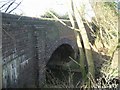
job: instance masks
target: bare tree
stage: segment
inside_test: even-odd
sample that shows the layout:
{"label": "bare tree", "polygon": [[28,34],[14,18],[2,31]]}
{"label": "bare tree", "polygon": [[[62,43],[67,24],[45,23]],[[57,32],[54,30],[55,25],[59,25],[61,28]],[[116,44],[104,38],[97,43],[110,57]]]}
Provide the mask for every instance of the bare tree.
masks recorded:
{"label": "bare tree", "polygon": [[8,0],[10,1],[1,2],[4,3],[0,6],[0,10],[3,12],[7,13],[11,13],[16,9],[19,7],[22,2],[22,0],[21,1],[17,3],[16,0]]}

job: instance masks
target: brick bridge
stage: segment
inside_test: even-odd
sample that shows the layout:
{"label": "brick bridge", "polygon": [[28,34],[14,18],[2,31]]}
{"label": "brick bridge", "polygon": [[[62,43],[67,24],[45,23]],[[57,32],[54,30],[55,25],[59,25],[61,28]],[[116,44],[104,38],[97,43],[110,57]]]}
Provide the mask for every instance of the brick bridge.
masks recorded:
{"label": "brick bridge", "polygon": [[[48,63],[50,63],[50,65],[62,65],[65,63],[69,62],[68,56],[75,58],[77,54],[77,46],[74,31],[63,25],[57,21],[44,19],[33,18],[22,16],[13,15],[2,13],[2,57],[3,77],[3,87],[15,87],[13,88],[22,87],[40,87],[44,84],[46,76],[46,74],[45,74]],[[65,21],[65,23],[70,24],[69,21]]]}

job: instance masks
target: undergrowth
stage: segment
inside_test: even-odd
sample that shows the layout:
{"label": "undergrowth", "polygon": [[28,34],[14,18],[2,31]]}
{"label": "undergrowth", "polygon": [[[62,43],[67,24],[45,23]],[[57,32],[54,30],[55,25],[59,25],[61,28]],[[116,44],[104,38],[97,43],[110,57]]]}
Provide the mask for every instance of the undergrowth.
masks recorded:
{"label": "undergrowth", "polygon": [[[101,64],[101,68],[99,68],[99,70],[100,74],[96,79],[94,76],[91,76],[95,73],[90,74],[89,69],[85,77],[88,78],[83,80],[85,81],[79,81],[76,85],[73,83],[74,79],[74,73],[69,73],[69,75],[67,75],[68,80],[65,80],[67,79],[63,77],[62,80],[64,81],[59,80],[59,78],[55,78],[57,77],[53,75],[52,72],[49,74],[48,73],[48,77],[51,73],[52,75],[49,79],[56,88],[84,88],[95,88],[99,89],[106,88],[117,89],[119,84],[118,66],[118,54],[115,53],[117,52],[119,47],[118,34],[118,16],[116,9],[113,9],[113,5],[114,6],[111,2],[106,3],[104,2],[99,2],[92,4],[93,9],[95,13],[95,17],[93,18],[91,23],[87,22],[84,18],[85,17],[82,17],[87,23],[91,31],[92,35],[96,37],[95,40],[94,44],[90,44],[91,47],[93,51],[97,52],[99,56],[97,59],[99,59],[101,62],[103,59],[104,63]],[[111,57],[107,59],[102,57],[101,59],[100,55],[104,56],[108,56]],[[81,16],[81,14],[80,12],[75,12],[77,16],[80,16]],[[72,24],[74,22],[74,18],[78,19],[76,18],[78,17],[74,17],[72,22],[72,18],[71,17],[71,22]],[[92,68],[92,66],[89,61],[89,57],[88,59],[87,63],[89,62],[89,66],[90,64]],[[90,25],[94,25],[95,27],[96,28],[91,28],[92,26]],[[50,87],[46,83],[45,87]],[[91,67],[90,69],[91,73],[93,71]],[[89,56],[89,53],[87,53],[86,57]],[[77,11],[78,8],[77,8],[73,10],[75,10]],[[81,70],[82,73],[85,70]],[[78,20],[81,20],[80,17],[79,18]],[[75,30],[74,26],[73,24],[73,27]],[[83,41],[84,43],[84,39],[83,37]],[[58,20],[61,22],[63,21]],[[117,63],[117,64],[115,63],[116,61]],[[94,67],[97,69],[98,69],[98,68]],[[78,26],[80,25],[79,23]],[[79,62],[77,63],[80,64]],[[112,8],[111,6],[112,4]],[[79,30],[78,28],[77,30]],[[85,42],[84,44],[86,44]],[[92,58],[91,56],[90,58]],[[98,61],[97,63],[99,63]],[[78,65],[80,66],[82,65]],[[65,74],[64,76],[66,76]],[[79,86],[78,84],[79,82]],[[81,31],[80,32],[81,34]],[[85,49],[86,51],[86,48]],[[114,66],[116,67],[113,67]],[[51,87],[51,84],[50,86]]]}

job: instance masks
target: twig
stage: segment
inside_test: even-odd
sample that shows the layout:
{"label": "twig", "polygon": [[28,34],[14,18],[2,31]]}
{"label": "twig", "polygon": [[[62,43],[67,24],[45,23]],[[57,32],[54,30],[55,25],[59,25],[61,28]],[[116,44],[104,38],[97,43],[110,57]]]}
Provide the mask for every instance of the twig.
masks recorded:
{"label": "twig", "polygon": [[7,2],[0,7],[0,9],[1,9],[11,1],[9,1]]}
{"label": "twig", "polygon": [[73,27],[69,26],[65,23],[52,13],[53,12],[48,11],[49,13],[50,14],[58,21],[65,26],[66,26],[71,29],[77,31],[81,32],[81,30]]}
{"label": "twig", "polygon": [[5,11],[6,13],[8,10],[13,4],[16,0],[12,1],[14,2],[11,2]]}
{"label": "twig", "polygon": [[17,6],[7,13],[10,13],[14,10],[20,5],[22,1],[21,2],[17,4]]}

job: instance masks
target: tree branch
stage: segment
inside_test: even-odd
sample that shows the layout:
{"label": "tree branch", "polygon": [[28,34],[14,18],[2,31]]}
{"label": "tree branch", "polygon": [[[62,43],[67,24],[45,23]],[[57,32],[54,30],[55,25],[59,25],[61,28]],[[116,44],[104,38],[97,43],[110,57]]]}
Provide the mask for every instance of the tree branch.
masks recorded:
{"label": "tree branch", "polygon": [[20,5],[22,1],[18,3],[17,6],[7,13],[10,13],[14,10]]}
{"label": "tree branch", "polygon": [[14,2],[11,2],[5,11],[6,13],[8,10],[13,4],[16,0],[12,1]]}
{"label": "tree branch", "polygon": [[7,2],[0,7],[0,9],[1,9],[11,1],[9,1]]}

